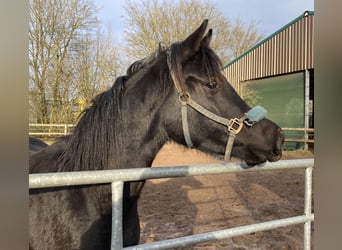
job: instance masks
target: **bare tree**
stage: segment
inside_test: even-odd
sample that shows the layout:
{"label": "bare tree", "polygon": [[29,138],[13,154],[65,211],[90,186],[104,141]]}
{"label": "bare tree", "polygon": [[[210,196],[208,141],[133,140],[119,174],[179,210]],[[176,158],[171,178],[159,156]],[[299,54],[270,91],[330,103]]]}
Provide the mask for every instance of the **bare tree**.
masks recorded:
{"label": "bare tree", "polygon": [[76,114],[82,111],[85,107],[89,105],[94,96],[112,85],[117,77],[123,70],[121,60],[118,54],[119,48],[115,44],[115,42],[109,29],[103,31],[100,27],[97,32],[93,37],[89,38],[88,46],[85,46],[79,53],[77,58],[80,63],[75,63],[75,82],[75,89],[78,91],[73,94],[74,101],[82,106],[77,110]]}
{"label": "bare tree", "polygon": [[255,90],[251,89],[250,87],[245,85],[242,89],[241,89],[239,94],[241,95],[242,99],[244,99],[249,106],[252,107],[260,103],[260,100],[262,100],[262,96]]}
{"label": "bare tree", "polygon": [[231,54],[232,58],[233,59],[239,56],[247,50],[251,48],[253,46],[257,44],[257,43],[264,37],[257,32],[256,22],[255,22],[251,20],[249,24],[247,25],[242,22],[240,18],[236,18],[238,19],[235,19],[233,24],[230,30],[230,34],[228,42],[229,46],[228,51],[229,49],[229,54]]}
{"label": "bare tree", "polygon": [[164,0],[144,0],[138,1],[126,0],[125,10],[127,14],[125,17],[125,31],[126,49],[129,56],[133,59],[137,59],[142,58],[154,52],[160,42],[168,45],[176,40],[182,40],[186,35],[190,33],[206,18],[210,19],[209,26],[215,30],[213,39],[211,45],[212,47],[220,57],[223,63],[227,63],[242,51],[246,50],[261,40],[262,36],[258,34],[255,23],[251,21],[249,25],[245,25],[238,19],[232,21],[224,17],[221,11],[216,8],[215,4],[209,0],[205,1],[191,0],[174,1]]}
{"label": "bare tree", "polygon": [[109,32],[100,30],[96,15],[98,11],[92,0],[30,0],[29,45],[30,79],[29,85],[30,93],[30,121],[41,123],[64,122],[74,122],[79,112],[79,106],[85,106],[92,98],[109,84],[113,83],[117,73],[118,61],[117,50]]}
{"label": "bare tree", "polygon": [[90,100],[97,94],[113,83],[118,74],[123,71],[123,66],[126,62],[142,58],[152,53],[161,42],[167,45],[176,40],[181,40],[195,29],[204,18],[209,18],[211,27],[215,29],[214,37],[211,45],[225,63],[241,52],[255,44],[262,37],[257,34],[255,25],[252,23],[247,27],[238,20],[233,22],[223,17],[222,13],[209,1],[185,0],[181,1],[153,0],[143,0],[137,3],[130,0],[126,1],[126,36],[125,50],[128,56],[120,57],[117,52],[123,49],[116,46],[109,30],[101,30],[96,15],[98,11],[94,4],[93,0],[30,0],[29,45],[29,72],[30,78],[29,85],[30,121],[39,123],[66,122],[75,122],[78,113],[89,104]]}
{"label": "bare tree", "polygon": [[91,1],[67,0],[30,0],[29,47],[30,75],[30,100],[35,109],[38,123],[46,123],[53,122],[59,119],[61,115],[69,115],[70,106],[69,98],[70,86],[73,70],[70,63],[71,59],[77,51],[77,46],[83,42],[79,40],[80,35],[91,31],[97,21],[95,15],[96,9]]}

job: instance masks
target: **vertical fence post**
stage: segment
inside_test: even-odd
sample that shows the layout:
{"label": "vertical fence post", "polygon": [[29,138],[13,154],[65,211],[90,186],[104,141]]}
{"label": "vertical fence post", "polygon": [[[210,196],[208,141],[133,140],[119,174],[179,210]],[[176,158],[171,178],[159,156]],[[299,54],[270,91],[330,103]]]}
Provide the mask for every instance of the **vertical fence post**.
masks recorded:
{"label": "vertical fence post", "polygon": [[[312,207],[312,173],[313,167],[309,167],[305,169],[305,197],[304,212],[307,217],[311,215],[312,210],[311,205]],[[310,250],[311,248],[311,221],[306,221],[304,224],[304,250]]]}
{"label": "vertical fence post", "polygon": [[[307,140],[309,139],[308,133],[307,129],[309,128],[309,118],[310,120],[309,113],[309,105],[310,99],[309,101],[310,81],[310,73],[308,69],[305,69],[304,73],[305,75],[305,82],[304,80],[305,87],[305,91],[304,96],[305,94],[305,99],[304,104],[305,102],[304,113],[304,117],[305,115],[304,121],[304,125],[305,129],[304,134],[304,139]],[[308,150],[308,144],[306,141],[304,144],[304,149],[307,150]]]}
{"label": "vertical fence post", "polygon": [[120,181],[116,181],[111,183],[112,191],[112,235],[111,246],[111,250],[119,250],[123,248],[122,229],[122,218],[123,212],[122,214],[123,194],[123,186],[124,182]]}

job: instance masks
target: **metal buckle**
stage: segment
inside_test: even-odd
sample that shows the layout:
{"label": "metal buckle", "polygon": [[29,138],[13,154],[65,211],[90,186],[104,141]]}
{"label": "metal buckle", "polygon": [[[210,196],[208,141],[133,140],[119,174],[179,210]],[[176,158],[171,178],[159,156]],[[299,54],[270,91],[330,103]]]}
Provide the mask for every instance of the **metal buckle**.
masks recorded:
{"label": "metal buckle", "polygon": [[238,134],[241,130],[243,126],[243,122],[240,119],[236,118],[232,118],[234,119],[230,119],[228,124],[227,125],[228,131],[235,134]]}
{"label": "metal buckle", "polygon": [[251,127],[257,122],[255,121],[250,121],[248,118],[243,121],[247,126]]}
{"label": "metal buckle", "polygon": [[191,98],[189,93],[182,91],[184,92],[180,92],[178,97],[181,104],[186,105],[189,99]]}

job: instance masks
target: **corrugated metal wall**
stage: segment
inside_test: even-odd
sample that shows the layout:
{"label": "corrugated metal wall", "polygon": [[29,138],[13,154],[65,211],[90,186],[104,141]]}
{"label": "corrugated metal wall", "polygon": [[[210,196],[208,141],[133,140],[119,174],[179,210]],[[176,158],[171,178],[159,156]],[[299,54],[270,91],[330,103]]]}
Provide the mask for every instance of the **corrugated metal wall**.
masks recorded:
{"label": "corrugated metal wall", "polygon": [[306,11],[306,12],[267,38],[262,41],[252,48],[225,66],[224,73],[229,82],[239,91],[239,83],[244,81],[294,72],[313,68],[313,38],[314,12],[310,11]]}

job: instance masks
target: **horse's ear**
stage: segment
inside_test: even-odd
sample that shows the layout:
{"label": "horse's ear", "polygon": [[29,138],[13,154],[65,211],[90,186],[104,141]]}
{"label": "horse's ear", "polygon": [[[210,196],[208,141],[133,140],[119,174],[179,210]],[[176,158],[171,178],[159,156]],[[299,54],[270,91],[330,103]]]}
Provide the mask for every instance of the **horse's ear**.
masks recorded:
{"label": "horse's ear", "polygon": [[205,46],[208,47],[210,42],[212,38],[212,29],[209,29],[209,30],[206,35],[202,40],[201,42],[201,46]]}
{"label": "horse's ear", "polygon": [[195,53],[199,50],[203,36],[208,24],[208,19],[205,19],[199,27],[189,36],[182,42],[182,47],[183,57],[186,58],[187,58]]}

